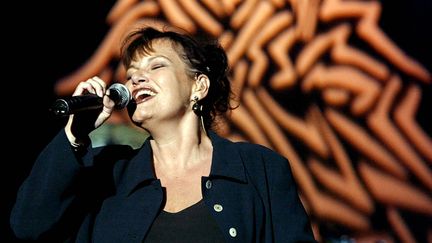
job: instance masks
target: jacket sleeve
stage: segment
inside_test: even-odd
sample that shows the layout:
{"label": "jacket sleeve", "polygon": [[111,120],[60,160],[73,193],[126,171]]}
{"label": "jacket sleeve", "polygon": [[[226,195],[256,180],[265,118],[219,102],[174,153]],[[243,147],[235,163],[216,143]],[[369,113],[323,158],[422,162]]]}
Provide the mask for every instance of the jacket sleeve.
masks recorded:
{"label": "jacket sleeve", "polygon": [[61,221],[71,215],[78,219],[77,211],[72,210],[71,206],[77,202],[77,188],[80,187],[78,178],[82,175],[85,167],[71,147],[66,137],[66,133],[62,130],[45,148],[38,157],[29,175],[21,186],[18,192],[15,204],[11,212],[10,219],[11,227],[17,237],[23,239],[43,239],[52,232],[59,232],[61,228],[68,229],[70,225],[61,225]]}
{"label": "jacket sleeve", "polygon": [[288,160],[276,153],[267,153],[265,156],[269,179],[270,204],[271,210],[273,233],[275,242],[316,242],[312,232],[309,218],[299,198],[297,189]]}

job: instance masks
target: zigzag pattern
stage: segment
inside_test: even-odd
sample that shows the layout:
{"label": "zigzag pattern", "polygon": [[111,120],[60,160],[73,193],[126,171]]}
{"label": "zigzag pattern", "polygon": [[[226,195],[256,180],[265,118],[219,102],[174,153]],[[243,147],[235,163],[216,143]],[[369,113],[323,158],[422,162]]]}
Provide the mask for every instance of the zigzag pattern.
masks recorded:
{"label": "zigzag pattern", "polygon": [[[195,34],[200,30],[218,38],[228,54],[233,86],[240,99],[240,107],[222,119],[219,134],[234,140],[248,140],[272,148],[288,158],[299,186],[302,200],[313,220],[314,232],[318,240],[325,241],[329,230],[336,234],[348,234],[355,239],[412,242],[425,240],[432,241],[432,228],[430,219],[432,215],[432,173],[430,167],[432,160],[432,140],[416,120],[416,112],[421,102],[422,90],[420,84],[430,89],[431,75],[428,70],[398,47],[378,26],[381,10],[380,1],[306,0],[220,0],[166,0],[152,1],[118,0],[106,18],[112,28],[96,51],[82,67],[57,82],[55,91],[59,95],[71,94],[79,81],[98,75],[108,82],[124,79],[124,71],[120,65],[114,68],[111,64],[118,60],[121,37],[137,25],[147,24],[158,27],[171,24]],[[426,218],[426,225],[420,234],[415,235],[410,227],[413,217],[403,217],[407,213],[413,214],[418,222]],[[308,107],[304,112],[292,108],[290,96],[299,97]],[[372,49],[364,50],[351,43],[352,37]],[[126,113],[118,113],[114,118],[129,122]],[[372,221],[378,217],[383,218],[380,226]]]}

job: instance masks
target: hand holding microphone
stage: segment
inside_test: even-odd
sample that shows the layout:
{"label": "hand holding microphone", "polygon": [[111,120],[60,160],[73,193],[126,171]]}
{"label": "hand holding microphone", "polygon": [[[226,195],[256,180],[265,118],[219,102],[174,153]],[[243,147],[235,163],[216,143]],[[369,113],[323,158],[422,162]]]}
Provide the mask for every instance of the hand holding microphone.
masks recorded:
{"label": "hand holding microphone", "polygon": [[[68,98],[64,98],[56,100],[51,108],[51,110],[55,115],[64,116],[77,113],[82,111],[98,109],[103,107],[103,97],[101,97],[96,94],[88,93],[90,94],[79,95]],[[109,92],[107,95],[115,104],[114,108],[119,109],[125,108],[128,104],[131,99],[131,95],[128,89],[123,84],[115,83],[108,88]]]}
{"label": "hand holding microphone", "polygon": [[101,125],[110,117],[114,109],[121,109],[127,106],[131,99],[131,95],[127,87],[119,83],[114,83],[107,89],[104,81],[98,77],[89,78],[86,82],[81,82],[77,87],[72,97],[60,99],[56,100],[51,108],[52,112],[57,115],[62,116],[70,115],[65,130],[68,138],[72,145],[77,144],[82,144],[81,141],[88,140],[88,134]]}

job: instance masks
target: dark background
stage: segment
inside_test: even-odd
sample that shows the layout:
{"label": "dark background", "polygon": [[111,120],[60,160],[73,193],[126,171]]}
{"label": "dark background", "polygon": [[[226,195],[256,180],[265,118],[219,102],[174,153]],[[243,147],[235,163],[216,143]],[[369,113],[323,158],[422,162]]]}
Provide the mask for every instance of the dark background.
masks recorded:
{"label": "dark background", "polygon": [[[8,91],[3,93],[2,118],[3,122],[3,154],[2,183],[6,197],[2,197],[1,201],[0,242],[16,242],[9,228],[9,214],[15,199],[17,189],[29,172],[35,158],[41,150],[62,127],[65,121],[50,114],[48,109],[56,98],[53,92],[53,84],[60,78],[75,70],[91,56],[100,43],[110,27],[104,21],[115,0],[91,0],[93,1],[75,0],[73,1],[55,1],[51,4],[40,1],[18,2],[16,6],[9,6],[7,11],[10,16],[3,20],[2,40],[3,46],[3,86]],[[432,72],[432,33],[430,25],[432,25],[432,0],[382,0],[383,9],[380,26],[393,41],[404,51],[424,65],[428,70]],[[426,129],[431,129],[430,123]]]}

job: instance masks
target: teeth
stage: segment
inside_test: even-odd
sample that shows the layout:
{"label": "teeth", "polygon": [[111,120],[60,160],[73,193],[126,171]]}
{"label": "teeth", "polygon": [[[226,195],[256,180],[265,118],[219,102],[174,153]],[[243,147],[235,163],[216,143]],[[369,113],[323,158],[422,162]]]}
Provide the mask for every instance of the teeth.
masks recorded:
{"label": "teeth", "polygon": [[144,95],[148,96],[152,96],[156,95],[156,93],[148,89],[143,89],[139,90],[137,93],[136,91],[135,98],[136,99],[141,96]]}

